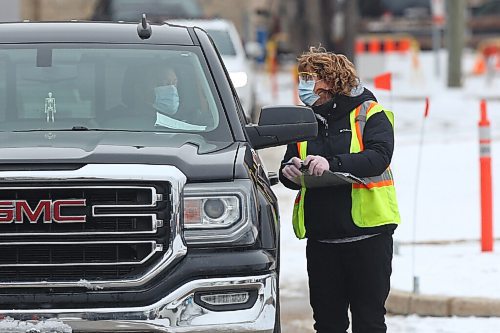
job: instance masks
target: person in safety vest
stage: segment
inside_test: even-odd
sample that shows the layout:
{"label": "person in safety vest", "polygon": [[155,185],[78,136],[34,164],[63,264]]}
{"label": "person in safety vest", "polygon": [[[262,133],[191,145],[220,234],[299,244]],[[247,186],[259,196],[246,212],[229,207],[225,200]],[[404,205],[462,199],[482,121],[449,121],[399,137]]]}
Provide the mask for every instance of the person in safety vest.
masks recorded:
{"label": "person in safety vest", "polygon": [[[318,135],[316,139],[288,145],[280,170],[280,180],[288,188],[298,190],[293,213],[293,227],[297,238],[308,238],[306,252],[309,281],[310,301],[313,311],[315,330],[320,333],[345,333],[349,326],[348,307],[352,313],[352,333],[371,333],[386,332],[385,315],[385,302],[389,292],[393,246],[392,235],[400,221],[392,173],[389,167],[394,147],[393,114],[377,102],[372,92],[362,86],[352,63],[343,55],[328,52],[323,48],[312,48],[298,57],[299,83],[298,89],[301,101],[312,108],[318,121]],[[345,182],[331,186],[320,178],[316,178],[315,186],[308,187],[304,177],[320,177],[325,173],[338,172],[349,173],[361,179],[362,183]]]}

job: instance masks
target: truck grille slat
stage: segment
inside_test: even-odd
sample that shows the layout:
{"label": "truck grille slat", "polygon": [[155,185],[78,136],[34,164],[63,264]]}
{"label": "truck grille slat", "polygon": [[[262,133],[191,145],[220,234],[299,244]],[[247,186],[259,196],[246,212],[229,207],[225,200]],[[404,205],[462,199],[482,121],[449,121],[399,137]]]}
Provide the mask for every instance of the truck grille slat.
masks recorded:
{"label": "truck grille slat", "polygon": [[88,223],[76,224],[62,224],[56,225],[55,223],[17,224],[1,225],[2,233],[0,237],[16,234],[20,234],[25,235],[29,233],[43,234],[54,233],[58,233],[63,234],[72,232],[81,234],[86,232],[89,233],[139,233],[152,232],[154,229],[154,217],[150,215],[146,216],[132,216],[109,217],[87,218]]}
{"label": "truck grille slat", "polygon": [[84,268],[76,266],[74,267],[63,267],[59,268],[55,271],[48,271],[46,267],[26,267],[20,268],[8,267],[2,268],[1,279],[5,281],[28,282],[54,281],[73,281],[78,276],[77,282],[81,279],[93,280],[97,281],[101,280],[120,279],[130,277],[139,276],[142,272],[142,268],[136,267],[130,267],[90,268]]}
{"label": "truck grille slat", "polygon": [[134,242],[120,243],[115,242],[111,243],[96,243],[98,244],[73,242],[69,243],[32,243],[0,244],[0,252],[3,254],[0,257],[0,266],[46,266],[69,265],[99,265],[114,264],[118,265],[131,264],[139,264],[151,257],[157,250],[155,241],[138,243]]}

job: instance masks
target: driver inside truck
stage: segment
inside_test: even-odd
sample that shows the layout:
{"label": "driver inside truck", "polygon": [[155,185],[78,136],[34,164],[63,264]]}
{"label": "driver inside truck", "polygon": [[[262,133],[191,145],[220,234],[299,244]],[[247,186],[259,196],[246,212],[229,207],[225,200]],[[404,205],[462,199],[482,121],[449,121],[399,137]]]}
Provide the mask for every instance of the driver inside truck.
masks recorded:
{"label": "driver inside truck", "polygon": [[178,111],[179,107],[179,94],[177,88],[177,76],[175,72],[172,68],[168,67],[162,67],[153,72],[155,85],[154,90],[154,97],[153,108],[159,113],[165,115],[173,115]]}
{"label": "driver inside truck", "polygon": [[179,111],[180,100],[178,88],[178,78],[175,72],[172,68],[163,66],[155,70],[152,75],[154,86],[152,91],[154,91],[153,108],[156,112],[156,118],[155,127],[165,127],[174,129],[189,130],[205,130],[206,126],[201,126],[193,124],[191,119],[183,119],[177,115],[178,109]]}

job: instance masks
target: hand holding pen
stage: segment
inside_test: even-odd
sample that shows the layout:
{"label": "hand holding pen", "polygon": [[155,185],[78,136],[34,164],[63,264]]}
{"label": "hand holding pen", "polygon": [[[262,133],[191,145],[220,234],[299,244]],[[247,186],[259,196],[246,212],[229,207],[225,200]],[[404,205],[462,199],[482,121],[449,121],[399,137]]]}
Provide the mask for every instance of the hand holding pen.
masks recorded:
{"label": "hand holding pen", "polygon": [[283,168],[282,171],[283,175],[287,178],[291,180],[302,175],[303,173],[307,172],[308,168],[308,164],[296,157],[291,158],[288,162],[282,163]]}
{"label": "hand holding pen", "polygon": [[308,173],[306,174],[317,176],[321,176],[330,167],[329,162],[324,157],[317,155],[308,155],[304,161],[303,161],[296,157],[294,157],[287,162],[282,163],[283,168],[282,172],[285,177],[291,180],[302,175]]}

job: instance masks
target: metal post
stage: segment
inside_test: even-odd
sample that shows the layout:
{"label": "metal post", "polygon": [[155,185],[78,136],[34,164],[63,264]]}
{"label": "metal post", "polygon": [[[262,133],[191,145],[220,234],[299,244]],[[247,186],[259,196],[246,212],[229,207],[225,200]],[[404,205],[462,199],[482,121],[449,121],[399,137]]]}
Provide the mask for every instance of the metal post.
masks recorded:
{"label": "metal post", "polygon": [[418,276],[414,276],[413,279],[413,293],[415,294],[419,294],[420,292],[420,281]]}
{"label": "metal post", "polygon": [[431,0],[432,19],[433,23],[432,36],[432,40],[435,59],[435,74],[438,79],[440,75],[440,63],[439,56],[441,45],[441,31],[446,21],[446,17],[445,0]]}
{"label": "metal post", "polygon": [[434,59],[435,65],[434,63],[435,74],[436,78],[439,78],[440,74],[440,63],[439,56],[441,44],[440,40],[441,38],[440,27],[435,24],[433,25],[432,34],[432,39],[434,55]]}
{"label": "metal post", "polygon": [[447,4],[449,16],[448,25],[448,87],[461,87],[462,85],[461,65],[462,59],[462,53],[464,44],[465,22],[465,0],[448,0]]}

